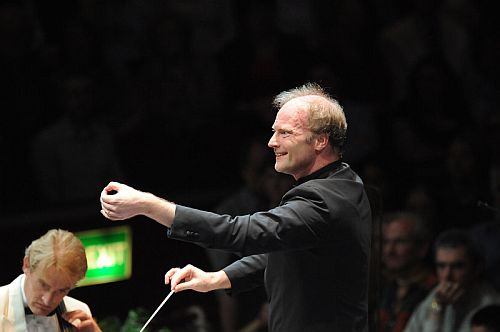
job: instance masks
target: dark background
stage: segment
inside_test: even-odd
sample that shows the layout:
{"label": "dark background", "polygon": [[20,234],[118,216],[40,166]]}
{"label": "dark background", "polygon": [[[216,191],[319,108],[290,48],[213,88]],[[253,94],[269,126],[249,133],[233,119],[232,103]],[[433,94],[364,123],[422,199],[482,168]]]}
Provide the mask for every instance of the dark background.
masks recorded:
{"label": "dark background", "polygon": [[[478,200],[499,207],[499,147],[500,119],[498,105],[500,42],[491,1],[444,0],[440,1],[353,0],[327,1],[134,1],[130,0],[74,1],[9,0],[0,2],[0,241],[4,259],[0,273],[0,284],[7,284],[20,273],[23,250],[32,240],[54,227],[77,231],[119,225],[105,220],[99,213],[99,193],[110,180],[117,180],[186,205],[210,210],[242,184],[240,173],[242,156],[255,136],[267,144],[275,112],[270,105],[273,95],[312,80],[322,85],[344,106],[349,125],[345,159],[377,193],[381,211],[412,209],[425,216],[437,232],[450,227],[472,228],[499,217],[487,209],[478,207]],[[133,227],[134,265],[131,280],[76,289],[71,294],[89,303],[96,317],[114,314],[124,317],[129,309],[137,307],[155,308],[167,294],[162,275],[171,267],[191,263],[208,269],[205,252],[196,246],[167,240],[164,228],[140,217],[126,223]],[[213,295],[186,293],[172,297],[171,308],[201,303],[213,325],[217,325]]]}

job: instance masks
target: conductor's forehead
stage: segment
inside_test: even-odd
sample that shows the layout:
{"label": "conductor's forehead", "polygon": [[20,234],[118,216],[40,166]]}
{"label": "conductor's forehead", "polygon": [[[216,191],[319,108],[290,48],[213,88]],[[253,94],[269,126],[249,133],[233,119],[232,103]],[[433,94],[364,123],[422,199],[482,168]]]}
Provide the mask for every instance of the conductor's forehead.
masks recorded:
{"label": "conductor's forehead", "polygon": [[296,101],[295,99],[286,103],[277,113],[275,121],[273,125],[273,129],[284,127],[302,128],[307,126],[308,117],[307,108],[307,104],[301,101]]}

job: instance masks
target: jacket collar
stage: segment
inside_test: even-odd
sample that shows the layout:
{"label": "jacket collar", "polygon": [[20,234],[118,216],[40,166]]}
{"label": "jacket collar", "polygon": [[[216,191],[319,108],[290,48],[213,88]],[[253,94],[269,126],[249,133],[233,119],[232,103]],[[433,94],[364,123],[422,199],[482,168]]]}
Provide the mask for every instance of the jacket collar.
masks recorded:
{"label": "jacket collar", "polygon": [[329,164],[310,174],[301,178],[296,181],[295,185],[299,185],[308,181],[312,179],[320,178],[324,178],[328,176],[331,172],[334,172],[339,169],[342,165],[342,161],[343,160],[339,159]]}

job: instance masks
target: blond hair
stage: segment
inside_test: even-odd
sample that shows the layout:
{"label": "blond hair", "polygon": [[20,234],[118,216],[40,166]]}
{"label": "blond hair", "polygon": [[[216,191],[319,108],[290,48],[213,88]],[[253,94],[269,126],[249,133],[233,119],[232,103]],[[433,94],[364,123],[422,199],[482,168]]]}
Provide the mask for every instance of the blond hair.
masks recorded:
{"label": "blond hair", "polygon": [[84,247],[81,241],[71,232],[59,229],[53,229],[48,231],[45,235],[33,241],[25,251],[25,256],[28,257],[30,270],[43,269],[50,267],[54,267],[63,272],[76,282],[84,278],[87,270],[87,261]]}
{"label": "blond hair", "polygon": [[316,83],[307,83],[303,85],[280,93],[274,98],[273,105],[279,109],[288,102],[293,99],[303,97],[302,100],[306,105],[306,110],[308,114],[308,121],[309,129],[315,134],[328,134],[330,145],[341,154],[346,137],[347,123],[345,115],[342,106]]}

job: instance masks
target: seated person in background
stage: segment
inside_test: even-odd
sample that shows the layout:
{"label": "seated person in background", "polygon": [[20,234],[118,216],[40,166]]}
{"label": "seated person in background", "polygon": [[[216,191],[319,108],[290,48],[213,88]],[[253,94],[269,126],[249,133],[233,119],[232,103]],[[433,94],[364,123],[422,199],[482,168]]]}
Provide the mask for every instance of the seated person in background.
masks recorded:
{"label": "seated person in background", "polygon": [[8,285],[0,287],[0,332],[65,331],[102,332],[93,319],[89,308],[86,304],[67,295],[75,286],[78,281],[84,278],[87,268],[86,254],[82,243],[77,237],[68,231],[60,230],[51,230],[35,241],[26,249],[22,268],[24,272]]}
{"label": "seated person in background", "polygon": [[432,331],[455,332],[470,332],[471,318],[477,311],[487,305],[500,303],[500,294],[481,277],[481,258],[467,231],[452,229],[441,233],[435,242],[435,262],[439,283],[424,300],[413,314],[405,330],[407,332],[428,332]]}
{"label": "seated person in background", "polygon": [[500,332],[500,305],[488,305],[479,310],[472,316],[471,323],[471,332]]}
{"label": "seated person in background", "polygon": [[437,283],[437,279],[431,268],[427,266],[425,260],[431,244],[430,232],[424,220],[416,214],[404,211],[389,214],[384,218],[382,228],[382,260],[384,271],[381,283],[381,289],[377,313],[379,325],[378,332],[401,332],[405,327],[412,313],[420,303]]}

